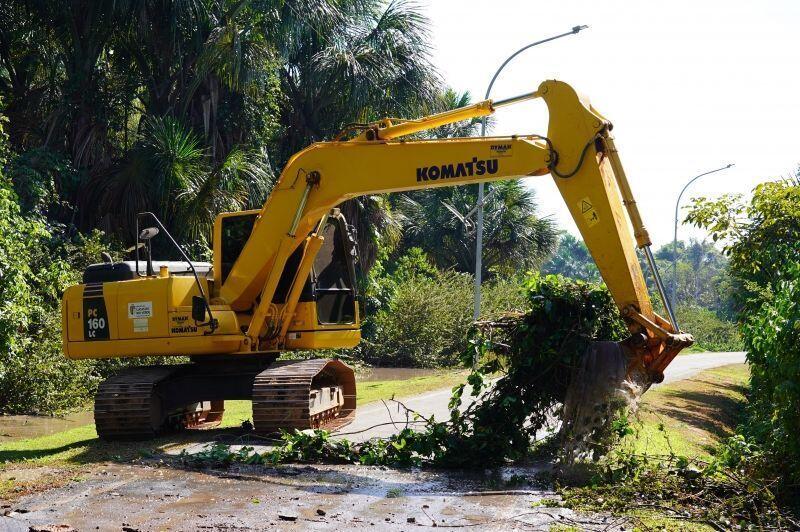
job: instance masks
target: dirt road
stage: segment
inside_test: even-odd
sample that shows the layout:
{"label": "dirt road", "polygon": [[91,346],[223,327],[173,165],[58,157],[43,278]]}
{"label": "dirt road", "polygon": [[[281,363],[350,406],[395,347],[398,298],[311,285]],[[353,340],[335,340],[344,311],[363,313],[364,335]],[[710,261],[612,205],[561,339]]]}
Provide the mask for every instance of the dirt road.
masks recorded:
{"label": "dirt road", "polygon": [[[569,510],[556,508],[531,508],[534,502],[553,494],[544,488],[514,486],[512,494],[508,492],[508,480],[536,474],[535,468],[482,472],[472,476],[358,466],[288,466],[279,468],[239,467],[223,471],[189,471],[151,462],[146,464],[109,465],[79,482],[19,501],[11,518],[0,518],[0,526],[23,525],[17,529],[27,531],[29,526],[68,525],[78,530],[293,530],[412,530],[418,527],[455,526],[473,529],[513,530],[518,528],[548,530],[553,523],[571,524],[583,529],[604,528],[616,521],[612,518],[580,516]],[[486,490],[494,484],[501,488],[497,491]]]}
{"label": "dirt road", "polygon": [[[556,497],[540,475],[548,464],[536,464],[518,468],[504,468],[466,473],[391,469],[362,466],[284,466],[273,468],[241,465],[224,470],[191,470],[173,455],[163,455],[128,464],[103,464],[91,467],[61,487],[23,497],[0,507],[0,532],[7,530],[121,530],[130,531],[171,530],[359,530],[364,529],[413,530],[419,527],[467,527],[473,530],[550,530],[554,523],[582,530],[627,529],[625,520],[601,515],[579,515],[567,509],[542,506],[539,500]],[[704,369],[744,361],[743,353],[691,355],[677,358],[668,372],[667,380],[686,378]],[[406,401],[409,407],[444,419],[449,390],[425,394]],[[356,431],[390,420],[383,403],[364,408],[348,431]],[[373,428],[357,436],[368,437],[389,433],[391,425]],[[37,528],[55,525],[65,525],[65,529]]]}

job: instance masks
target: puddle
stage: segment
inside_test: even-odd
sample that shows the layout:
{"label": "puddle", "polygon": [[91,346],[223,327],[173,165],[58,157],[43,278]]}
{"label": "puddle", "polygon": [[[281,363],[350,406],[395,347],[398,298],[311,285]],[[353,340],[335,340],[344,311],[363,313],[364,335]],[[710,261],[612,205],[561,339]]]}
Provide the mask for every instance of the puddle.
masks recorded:
{"label": "puddle", "polygon": [[51,434],[93,423],[93,410],[85,410],[61,417],[20,415],[6,416],[0,416],[0,444],[13,440],[37,437]]}
{"label": "puddle", "polygon": [[373,367],[375,368],[366,368],[357,372],[356,377],[357,381],[362,382],[368,382],[394,380],[403,380],[413,378],[423,377],[442,373],[442,369],[406,368]]}

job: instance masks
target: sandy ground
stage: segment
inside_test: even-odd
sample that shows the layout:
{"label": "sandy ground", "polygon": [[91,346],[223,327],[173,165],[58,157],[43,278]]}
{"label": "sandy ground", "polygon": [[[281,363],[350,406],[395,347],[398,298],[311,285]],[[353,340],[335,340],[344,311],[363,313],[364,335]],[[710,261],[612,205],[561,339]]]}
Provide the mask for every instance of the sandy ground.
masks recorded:
{"label": "sandy ground", "polygon": [[[58,488],[22,497],[12,503],[0,503],[0,532],[23,530],[123,530],[128,532],[159,530],[358,530],[363,529],[414,530],[420,527],[468,528],[472,530],[549,530],[554,523],[585,530],[617,530],[629,528],[623,520],[601,515],[578,515],[566,509],[542,507],[537,501],[556,496],[539,477],[548,464],[486,470],[471,473],[390,469],[361,466],[283,466],[278,468],[239,466],[225,470],[194,470],[184,467],[175,455],[167,455],[132,464],[102,464],[92,468],[83,477]],[[687,378],[705,369],[745,361],[742,353],[688,355],[676,359],[667,372],[667,382]],[[350,438],[385,435],[394,430],[393,425],[379,425],[389,421],[389,413],[383,403],[362,408],[355,422],[346,428],[347,432],[366,430]],[[449,389],[421,395],[405,402],[410,408],[444,420]]]}

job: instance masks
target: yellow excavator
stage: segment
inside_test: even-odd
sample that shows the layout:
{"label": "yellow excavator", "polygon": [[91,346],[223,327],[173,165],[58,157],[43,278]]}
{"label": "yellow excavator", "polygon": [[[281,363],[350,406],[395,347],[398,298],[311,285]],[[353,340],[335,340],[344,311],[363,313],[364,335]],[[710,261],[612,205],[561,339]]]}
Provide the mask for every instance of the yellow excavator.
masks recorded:
{"label": "yellow excavator", "polygon": [[[624,344],[630,371],[643,372],[652,383],[662,380],[664,369],[681,349],[693,343],[691,335],[680,332],[650,252],[650,243],[611,134],[612,124],[567,83],[548,79],[533,92],[500,101],[490,100],[418,119],[384,119],[375,123],[352,125],[334,141],[316,143],[291,157],[262,209],[220,214],[214,222],[212,263],[193,262],[152,212],[137,215],[136,260],[116,262],[106,253],[103,262],[86,268],[82,284],[70,287],[62,297],[63,349],[70,359],[151,356],[189,356],[191,363],[128,368],[100,383],[94,404],[97,433],[104,439],[146,439],[170,428],[212,426],[222,420],[225,400],[252,400],[254,430],[266,434],[282,429],[337,428],[351,421],[356,410],[354,371],[339,360],[320,359],[278,361],[281,352],[354,347],[360,342],[360,315],[354,265],[357,258],[352,229],[336,206],[356,196],[546,175],[551,173],[632,335]],[[430,140],[416,134],[447,124],[492,114],[497,108],[536,98],[544,99],[549,111],[548,134]],[[635,248],[643,250],[669,318],[654,313]],[[183,261],[153,261],[151,240],[159,234],[168,239]]]}

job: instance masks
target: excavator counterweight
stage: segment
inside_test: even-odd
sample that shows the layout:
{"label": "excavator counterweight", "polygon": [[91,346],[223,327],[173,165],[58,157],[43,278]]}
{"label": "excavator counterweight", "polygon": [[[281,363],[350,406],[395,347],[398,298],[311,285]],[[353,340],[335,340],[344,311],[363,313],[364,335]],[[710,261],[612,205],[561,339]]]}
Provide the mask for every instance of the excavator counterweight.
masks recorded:
{"label": "excavator counterweight", "polygon": [[[284,428],[338,427],[352,419],[355,408],[355,379],[351,369],[337,360],[276,361],[283,352],[353,347],[360,342],[360,317],[355,268],[357,253],[353,231],[336,205],[358,196],[551,174],[632,334],[622,346],[629,368],[656,382],[675,355],[694,340],[679,330],[668,300],[661,294],[669,319],[654,313],[635,248],[644,250],[659,288],[661,284],[649,248],[650,242],[611,134],[612,125],[569,85],[553,80],[543,82],[536,91],[496,103],[491,100],[415,120],[384,119],[354,132],[344,132],[335,141],[315,143],[290,158],[262,209],[218,215],[214,226],[212,263],[192,262],[153,213],[142,213],[136,221],[154,225],[137,234],[136,261],[95,263],[84,272],[84,282],[65,291],[62,308],[64,353],[71,359],[149,356],[190,356],[192,364],[129,369],[101,384],[95,407],[99,436],[106,438],[144,438],[174,426],[209,426],[220,421],[226,399],[252,399],[255,431],[269,432]],[[489,115],[499,107],[534,98],[542,99],[549,109],[548,135],[536,135],[426,140],[409,136],[456,121]],[[168,237],[182,261],[153,261],[150,241]]]}

